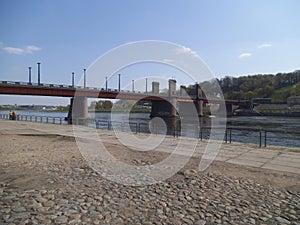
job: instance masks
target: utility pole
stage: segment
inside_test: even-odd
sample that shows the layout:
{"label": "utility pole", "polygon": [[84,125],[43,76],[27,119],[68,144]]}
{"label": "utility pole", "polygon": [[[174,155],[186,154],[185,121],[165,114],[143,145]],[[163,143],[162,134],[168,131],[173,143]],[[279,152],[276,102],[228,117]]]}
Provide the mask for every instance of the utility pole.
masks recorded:
{"label": "utility pole", "polygon": [[31,82],[31,71],[32,67],[28,67],[29,71],[29,84],[33,84]]}
{"label": "utility pole", "polygon": [[148,79],[146,77],[146,94],[147,92]]}
{"label": "utility pole", "polygon": [[118,74],[119,78],[119,82],[118,89],[119,93],[121,90],[121,74]]}
{"label": "utility pole", "polygon": [[86,69],[83,69],[84,73],[84,88],[86,88]]}
{"label": "utility pole", "polygon": [[40,85],[40,64],[42,63],[39,62],[37,63],[38,67],[38,85]]}

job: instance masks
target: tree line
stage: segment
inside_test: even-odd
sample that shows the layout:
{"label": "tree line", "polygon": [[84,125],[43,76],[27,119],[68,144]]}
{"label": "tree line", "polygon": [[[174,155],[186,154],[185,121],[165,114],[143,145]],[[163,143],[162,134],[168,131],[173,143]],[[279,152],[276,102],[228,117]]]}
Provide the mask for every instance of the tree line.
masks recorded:
{"label": "tree line", "polygon": [[[215,79],[210,81],[205,81],[200,83],[200,87],[205,90],[209,90],[210,93],[218,93],[220,92],[218,87],[220,87],[225,99],[240,100],[245,100],[253,98],[272,98],[272,102],[286,102],[287,98],[291,96],[300,96],[300,70],[295,70],[297,71],[287,73],[269,74],[262,74],[243,76],[237,77],[227,76],[223,78],[219,79]],[[195,94],[195,85],[191,85],[186,88],[187,93],[192,96]],[[203,95],[205,98],[205,91]]]}

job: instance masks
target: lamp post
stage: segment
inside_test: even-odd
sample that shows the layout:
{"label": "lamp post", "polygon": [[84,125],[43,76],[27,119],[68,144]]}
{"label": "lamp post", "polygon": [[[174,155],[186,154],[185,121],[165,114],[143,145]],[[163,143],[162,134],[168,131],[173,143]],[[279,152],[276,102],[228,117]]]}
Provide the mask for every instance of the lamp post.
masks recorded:
{"label": "lamp post", "polygon": [[134,80],[132,80],[132,92],[134,92]]}
{"label": "lamp post", "polygon": [[72,74],[72,86],[74,89],[74,85],[75,81],[74,83],[75,76],[75,73],[73,71]]}
{"label": "lamp post", "polygon": [[40,85],[40,64],[42,63],[39,62],[37,63],[38,67],[38,85]]}
{"label": "lamp post", "polygon": [[146,94],[147,92],[148,79],[146,77]]}
{"label": "lamp post", "polygon": [[118,74],[119,78],[118,90],[120,93],[121,89],[121,74]]}
{"label": "lamp post", "polygon": [[86,88],[86,69],[83,69],[84,73],[84,88]]}
{"label": "lamp post", "polygon": [[29,84],[31,84],[31,71],[32,67],[28,67],[29,71]]}
{"label": "lamp post", "polygon": [[105,87],[106,92],[108,89],[108,77],[106,75],[105,80],[106,78]]}

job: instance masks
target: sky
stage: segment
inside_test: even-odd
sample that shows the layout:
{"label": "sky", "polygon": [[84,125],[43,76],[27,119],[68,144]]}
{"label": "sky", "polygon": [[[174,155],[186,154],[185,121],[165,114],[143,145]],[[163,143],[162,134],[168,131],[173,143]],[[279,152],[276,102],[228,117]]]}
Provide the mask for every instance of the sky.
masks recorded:
{"label": "sky", "polygon": [[[182,0],[112,0],[108,1],[96,0],[25,0],[0,0],[0,80],[19,81],[28,82],[28,67],[32,66],[32,78],[35,83],[37,79],[37,62],[41,62],[41,79],[42,83],[71,84],[71,73],[74,72],[76,84],[82,79],[83,68],[87,68],[99,57],[112,49],[130,42],[146,40],[160,40],[178,44],[195,53],[202,59],[217,78],[246,75],[284,72],[288,72],[300,69],[300,31],[299,27],[300,15],[300,0],[248,0],[243,1],[237,0],[190,0],[186,1]],[[178,85],[191,82],[182,78],[182,74],[175,69],[165,65],[147,65],[141,66],[131,66],[120,71],[124,85],[130,89],[130,84],[132,80],[144,79],[149,73],[155,77],[173,78],[179,80]],[[60,98],[17,96],[0,96],[0,104],[68,104],[68,99]],[[112,88],[117,88],[117,75],[113,75],[110,79]]]}

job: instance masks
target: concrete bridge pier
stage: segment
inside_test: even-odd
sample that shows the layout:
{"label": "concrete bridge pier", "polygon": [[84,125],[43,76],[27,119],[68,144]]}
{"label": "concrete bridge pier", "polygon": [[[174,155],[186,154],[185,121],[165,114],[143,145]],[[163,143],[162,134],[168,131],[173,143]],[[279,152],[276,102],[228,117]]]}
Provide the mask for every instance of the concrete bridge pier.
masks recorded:
{"label": "concrete bridge pier", "polygon": [[199,117],[202,117],[204,115],[203,110],[204,103],[203,100],[198,100],[195,102],[195,106]]}
{"label": "concrete bridge pier", "polygon": [[69,124],[72,124],[85,125],[87,121],[88,117],[88,106],[87,97],[75,96],[70,99],[70,106],[67,118]]}
{"label": "concrete bridge pier", "polygon": [[218,109],[219,113],[220,113],[225,111],[227,116],[229,116],[233,115],[233,105],[231,104],[227,104],[223,103],[225,104],[219,104],[219,111]]}
{"label": "concrete bridge pier", "polygon": [[176,98],[172,98],[170,101],[166,100],[163,100],[163,99],[159,101],[155,100],[156,101],[152,101],[152,104],[150,118],[159,117],[175,117],[177,114],[177,109],[176,104],[177,106],[177,102]]}

